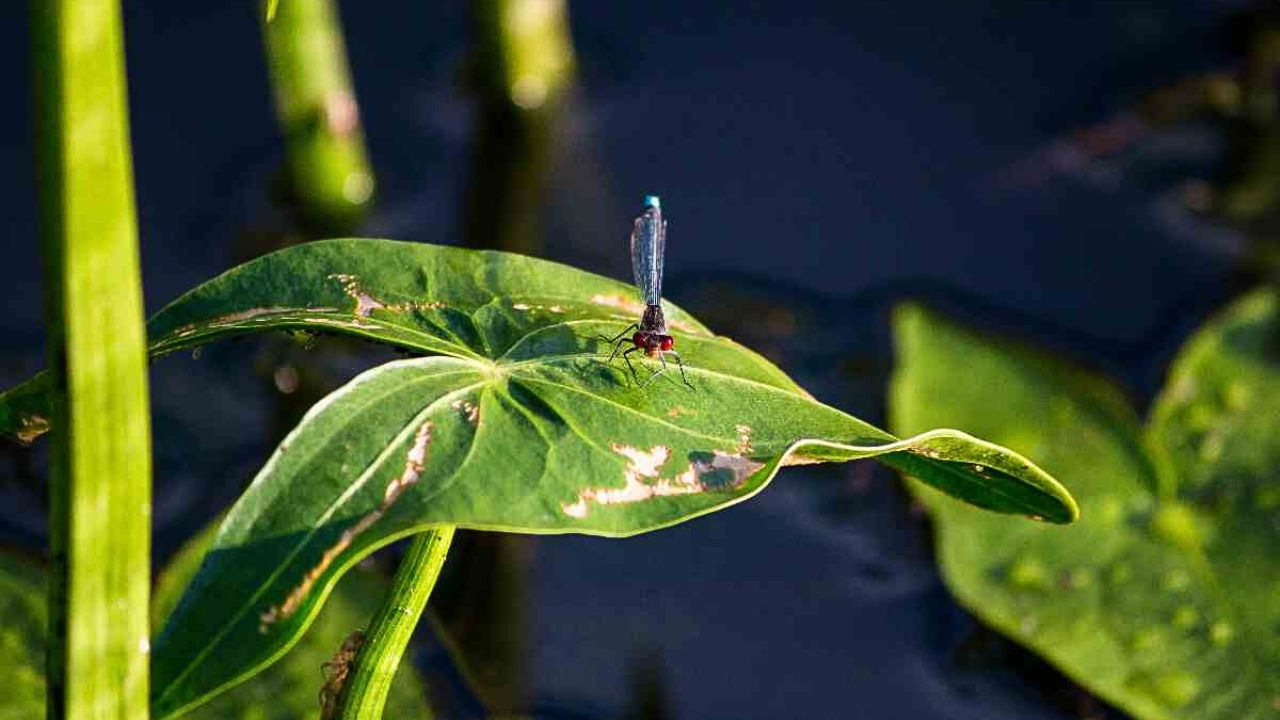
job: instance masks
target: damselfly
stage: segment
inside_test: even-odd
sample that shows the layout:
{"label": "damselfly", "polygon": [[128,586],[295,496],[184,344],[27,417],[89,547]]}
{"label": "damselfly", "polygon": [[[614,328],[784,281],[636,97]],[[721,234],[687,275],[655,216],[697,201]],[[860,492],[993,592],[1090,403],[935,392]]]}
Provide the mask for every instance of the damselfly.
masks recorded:
{"label": "damselfly", "polygon": [[[609,362],[619,355],[619,350],[629,342],[633,345],[620,353],[639,386],[644,387],[667,368],[666,356],[670,355],[677,361],[683,383],[691,389],[680,355],[674,349],[674,338],[669,334],[661,305],[661,293],[667,225],[662,213],[660,199],[656,196],[646,196],[642,213],[634,220],[630,241],[635,283],[642,292],[646,306],[639,323],[633,323],[616,336],[607,341],[614,345]],[[661,367],[653,372],[642,384],[639,380],[628,355],[638,351],[661,362]],[[634,335],[626,337],[634,329]]]}

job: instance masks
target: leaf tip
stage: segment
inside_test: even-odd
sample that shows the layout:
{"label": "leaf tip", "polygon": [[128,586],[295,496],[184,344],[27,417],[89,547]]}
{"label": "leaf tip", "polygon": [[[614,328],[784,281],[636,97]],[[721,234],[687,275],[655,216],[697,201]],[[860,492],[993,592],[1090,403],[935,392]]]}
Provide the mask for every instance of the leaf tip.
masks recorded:
{"label": "leaf tip", "polygon": [[1059,485],[1056,492],[1051,494],[1058,503],[1057,512],[1043,515],[1030,515],[1031,519],[1059,525],[1069,525],[1078,521],[1081,516],[1081,512],[1078,503],[1066,489]]}

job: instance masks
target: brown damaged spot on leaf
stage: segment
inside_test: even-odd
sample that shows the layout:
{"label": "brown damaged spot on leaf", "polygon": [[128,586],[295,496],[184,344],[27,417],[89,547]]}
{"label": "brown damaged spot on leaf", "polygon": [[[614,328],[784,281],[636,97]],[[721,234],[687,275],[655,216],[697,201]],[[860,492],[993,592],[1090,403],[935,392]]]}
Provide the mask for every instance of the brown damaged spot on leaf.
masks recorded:
{"label": "brown damaged spot on leaf", "polygon": [[371,326],[359,320],[346,320],[338,318],[333,318],[317,317],[312,319],[308,322],[313,325],[325,325],[337,327],[366,328]]}
{"label": "brown damaged spot on leaf", "polygon": [[385,304],[360,288],[356,276],[344,274],[334,274],[327,277],[338,281],[345,293],[356,301],[356,306],[353,310],[354,314],[363,317],[368,317],[374,309],[386,309]]}
{"label": "brown damaged spot on leaf", "polygon": [[746,479],[764,465],[740,454],[718,451],[691,453],[688,466],[684,471],[670,478],[659,477],[670,456],[671,450],[668,446],[654,446],[648,451],[626,445],[612,444],[611,449],[629,460],[624,473],[624,487],[588,488],[580,491],[575,502],[563,505],[562,509],[567,515],[580,519],[586,517],[593,505],[610,505],[636,503],[654,498],[696,494],[711,491],[731,491],[741,486]]}
{"label": "brown damaged spot on leaf", "polygon": [[424,470],[431,438],[432,422],[428,420],[421,425],[406,456],[404,469],[401,474],[389,483],[384,491],[384,497],[379,507],[371,511],[342,533],[337,542],[324,553],[319,561],[304,577],[302,581],[286,598],[284,602],[267,610],[260,615],[259,631],[265,633],[271,624],[291,616],[300,606],[314,585],[336,558],[354,542],[356,538],[384,516],[406,488],[418,482]]}
{"label": "brown damaged spot on leaf", "polygon": [[566,308],[559,305],[542,305],[523,303],[516,303],[512,305],[513,310],[524,312],[533,312],[538,311],[549,312],[555,314],[562,314],[566,312]]}
{"label": "brown damaged spot on leaf", "polygon": [[740,455],[745,455],[750,453],[752,449],[751,438],[753,432],[751,427],[743,424],[740,424],[734,427],[737,434],[737,439],[734,452]]}
{"label": "brown damaged spot on leaf", "polygon": [[479,406],[465,399],[459,399],[450,404],[452,408],[459,411],[467,420],[471,425],[476,426],[479,424],[480,412]]}
{"label": "brown damaged spot on leaf", "polygon": [[30,444],[37,438],[50,430],[50,422],[46,417],[34,414],[26,414],[19,418],[20,427],[15,431],[15,436],[22,444]]}
{"label": "brown damaged spot on leaf", "polygon": [[430,310],[445,307],[444,303],[437,301],[406,301],[398,303],[388,303],[377,298],[361,288],[357,277],[349,274],[333,274],[328,277],[339,282],[345,294],[356,301],[356,306],[352,312],[361,317],[369,317],[374,310],[386,310],[396,312],[403,312],[415,310]]}
{"label": "brown damaged spot on leaf", "polygon": [[590,298],[590,303],[619,309],[630,315],[641,315],[645,309],[645,305],[621,295],[595,295]]}
{"label": "brown damaged spot on leaf", "polygon": [[269,319],[281,315],[301,312],[314,313],[331,313],[338,312],[337,308],[322,307],[318,308],[302,308],[275,306],[252,308],[220,316],[210,321],[185,325],[174,331],[175,337],[187,337],[200,330],[209,329],[216,329],[249,321]]}
{"label": "brown damaged spot on leaf", "polygon": [[942,459],[942,453],[936,450],[923,447],[908,447],[906,451],[932,459]]}
{"label": "brown damaged spot on leaf", "polygon": [[676,405],[667,412],[667,416],[673,418],[677,418],[689,416],[697,416],[697,412],[681,405]]}
{"label": "brown damaged spot on leaf", "polygon": [[321,720],[330,720],[337,717],[340,698],[356,656],[364,644],[366,637],[362,631],[356,630],[347,637],[333,657],[322,665],[322,671],[325,679],[319,692],[321,707]]}
{"label": "brown damaged spot on leaf", "polygon": [[828,462],[827,460],[806,456],[798,452],[786,455],[781,464],[783,466],[797,466],[821,464]]}
{"label": "brown damaged spot on leaf", "polygon": [[[593,304],[615,308],[622,311],[629,316],[634,316],[637,320],[643,314],[646,308],[644,304],[621,295],[593,295],[589,301]],[[701,330],[683,321],[677,320],[668,320],[668,326],[688,333],[701,334]]]}

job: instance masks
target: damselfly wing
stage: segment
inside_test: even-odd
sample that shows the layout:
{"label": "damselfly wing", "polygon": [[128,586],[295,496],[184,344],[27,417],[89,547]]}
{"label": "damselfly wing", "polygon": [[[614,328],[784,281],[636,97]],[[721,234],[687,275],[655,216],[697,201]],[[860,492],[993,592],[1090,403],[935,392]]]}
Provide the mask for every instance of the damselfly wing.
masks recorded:
{"label": "damselfly wing", "polygon": [[661,298],[667,225],[662,213],[660,199],[655,196],[647,196],[645,200],[645,206],[641,214],[634,220],[631,238],[631,253],[635,283],[642,292],[647,305],[660,306]]}

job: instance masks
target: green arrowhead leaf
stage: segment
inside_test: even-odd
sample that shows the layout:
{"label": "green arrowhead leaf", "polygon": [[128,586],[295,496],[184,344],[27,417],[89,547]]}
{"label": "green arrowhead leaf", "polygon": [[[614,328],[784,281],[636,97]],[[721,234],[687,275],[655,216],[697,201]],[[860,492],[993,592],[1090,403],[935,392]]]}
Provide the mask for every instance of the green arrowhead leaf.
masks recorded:
{"label": "green arrowhead leaf", "polygon": [[[319,696],[326,679],[335,675],[337,668],[330,669],[326,664],[342,660],[335,656],[353,631],[364,629],[390,588],[386,579],[370,571],[356,570],[346,574],[337,585],[316,620],[280,662],[230,691],[185,715],[193,720],[292,720],[319,716]],[[177,604],[185,587],[189,584],[214,538],[218,523],[214,523],[204,529],[182,547],[158,578],[152,596],[153,618],[160,624]],[[385,712],[388,718],[428,719],[433,716],[426,702],[425,686],[407,661],[393,680]]]}
{"label": "green arrowhead leaf", "polygon": [[[320,671],[352,631],[364,627],[387,592],[388,582],[374,574],[360,571],[346,574],[318,617],[301,640],[280,663],[190,714],[189,718],[217,720],[291,720],[318,715],[318,695],[324,679]],[[5,679],[5,690],[0,695],[0,720],[44,720],[45,716],[45,642],[47,621],[45,575],[44,570],[0,553],[0,634],[0,671]],[[155,615],[162,619],[176,603],[182,590],[194,574],[213,536],[214,525],[186,544],[161,575],[152,596]],[[387,716],[399,718],[431,718],[425,699],[425,691],[415,672],[403,670],[396,675],[388,701]]]}
{"label": "green arrowhead leaf", "polygon": [[893,427],[904,433],[938,423],[961,425],[1039,458],[1050,470],[1073,478],[1073,489],[1089,512],[1069,530],[996,522],[989,516],[970,512],[933,489],[915,485],[936,520],[938,550],[946,582],[958,599],[986,622],[1038,652],[1096,694],[1143,719],[1237,720],[1275,718],[1280,701],[1280,406],[1280,301],[1274,292],[1261,291],[1245,297],[1203,328],[1179,355],[1145,430],[1119,391],[1109,383],[1038,351],[966,330],[921,307],[902,306],[894,319],[900,361],[892,392]]}
{"label": "green arrowhead leaf", "polygon": [[[715,335],[674,305],[664,309],[694,389],[684,387],[674,369],[640,389],[620,362],[607,363],[608,346],[594,338],[621,332],[644,310],[631,286],[553,263],[515,255],[389,241],[332,239],[287,249],[241,266],[193,290],[160,312],[149,324],[153,354],[169,353],[233,334],[271,330],[343,333],[432,355],[389,363],[365,372],[312,408],[229,513],[194,581],[155,643],[152,684],[155,715],[167,717],[256,672],[294,643],[343,571],[376,548],[435,524],[531,533],[583,533],[620,537],[668,526],[746,499],[764,487],[783,464],[877,457],[977,506],[1065,524],[1078,514],[1072,497],[1048,475],[1016,453],[953,430],[935,430],[903,441],[813,399],[770,362],[725,337]],[[43,392],[38,378],[0,397],[0,418],[16,419],[7,430],[37,429]],[[638,372],[651,373],[657,361],[640,359]]]}

